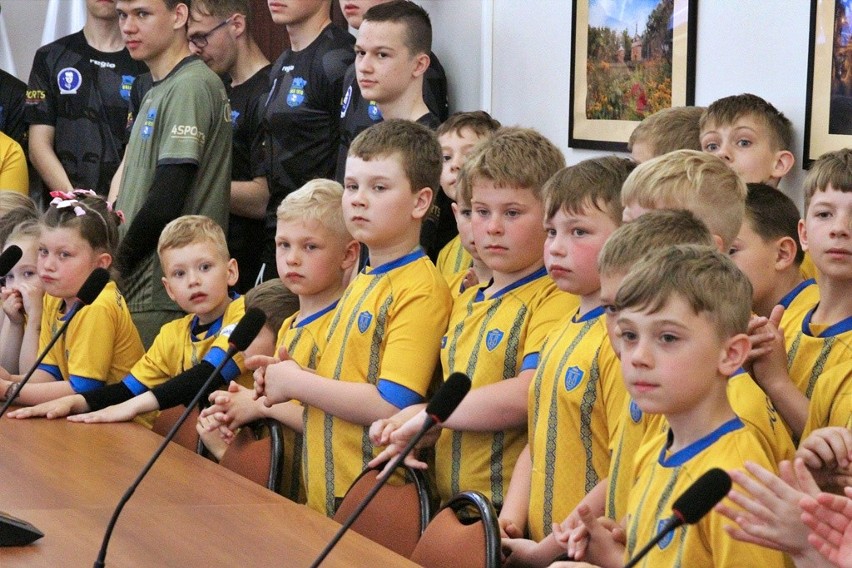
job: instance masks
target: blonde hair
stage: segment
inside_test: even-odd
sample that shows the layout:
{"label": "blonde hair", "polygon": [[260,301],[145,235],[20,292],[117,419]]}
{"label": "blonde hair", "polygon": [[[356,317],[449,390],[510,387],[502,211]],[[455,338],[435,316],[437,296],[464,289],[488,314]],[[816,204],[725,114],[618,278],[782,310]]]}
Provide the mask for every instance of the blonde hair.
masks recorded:
{"label": "blonde hair", "polygon": [[748,279],[729,257],[709,246],[689,245],[676,245],[654,252],[635,264],[622,282],[615,299],[615,309],[619,311],[627,309],[649,313],[655,313],[662,309],[676,296],[684,299],[696,314],[706,314],[713,324],[720,339],[725,339],[746,331],[751,312],[752,298],[752,287]]}
{"label": "blonde hair", "polygon": [[575,165],[561,169],[547,181],[542,189],[545,205],[545,219],[551,219],[558,211],[563,209],[572,213],[577,213],[590,206],[598,209],[607,215],[619,226],[622,220],[621,188],[626,178],[635,167],[635,163],[628,159],[615,156],[606,156],[582,161]]}
{"label": "blonde hair", "polygon": [[245,308],[259,308],[266,316],[266,326],[277,335],[285,319],[298,311],[299,307],[299,297],[288,289],[280,279],[276,278],[264,282],[249,290],[245,296]]}
{"label": "blonde hair", "polygon": [[852,149],[846,148],[840,150],[826,153],[813,163],[804,181],[805,211],[806,213],[814,194],[818,191],[825,191],[830,184],[834,190],[845,192],[852,192]]}
{"label": "blonde hair", "polygon": [[29,197],[16,192],[3,190],[5,191],[0,191],[0,217],[4,216],[12,210],[18,208],[24,208],[32,212],[34,216],[38,217],[38,211],[35,202]]}
{"label": "blonde hair", "polygon": [[691,244],[709,246],[715,245],[712,235],[706,225],[691,212],[684,209],[676,210],[664,209],[649,212],[635,220],[620,227],[609,236],[598,256],[599,273],[605,275],[625,273],[637,262],[649,254],[664,247],[682,244]]}
{"label": "blonde hair", "polygon": [[279,206],[276,213],[278,221],[288,222],[299,221],[316,221],[336,235],[347,241],[353,239],[346,227],[342,209],[342,202],[343,188],[338,182],[326,179],[315,179],[306,183],[302,187],[286,196]]}
{"label": "blonde hair", "polygon": [[22,221],[15,226],[5,240],[3,247],[7,242],[23,239],[27,239],[38,238],[40,235],[41,227],[37,219],[33,218]]}
{"label": "blonde hair", "polygon": [[551,141],[532,128],[506,127],[500,129],[490,138],[476,146],[459,172],[457,184],[465,202],[472,202],[472,186],[479,180],[489,180],[499,187],[530,189],[537,198],[541,199],[543,187],[546,181],[565,165],[564,155]]}
{"label": "blonde hair", "polygon": [[628,141],[628,151],[632,151],[633,147],[636,143],[646,143],[654,157],[673,151],[683,149],[701,150],[699,121],[704,111],[704,107],[687,106],[663,109],[643,119],[632,132]]}
{"label": "blonde hair", "polygon": [[622,201],[625,207],[631,204],[636,204],[646,209],[656,209],[669,208],[690,210],[707,225],[711,232],[721,238],[725,247],[729,247],[739,232],[744,215],[747,190],[745,182],[719,158],[709,153],[691,150],[679,150],[655,158],[638,166],[623,184]]}
{"label": "blonde hair", "polygon": [[157,252],[162,263],[162,255],[164,251],[182,248],[194,244],[204,242],[211,244],[218,255],[226,261],[230,258],[224,231],[215,221],[208,217],[200,215],[186,215],[177,218],[167,224],[159,238],[157,248]]}

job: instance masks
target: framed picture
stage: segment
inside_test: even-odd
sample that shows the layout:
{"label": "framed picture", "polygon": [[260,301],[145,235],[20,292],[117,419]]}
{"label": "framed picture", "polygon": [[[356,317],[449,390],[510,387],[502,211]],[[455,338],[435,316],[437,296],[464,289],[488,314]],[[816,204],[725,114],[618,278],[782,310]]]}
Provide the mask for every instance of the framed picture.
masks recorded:
{"label": "framed picture", "polygon": [[808,83],[804,137],[803,167],[808,168],[812,162],[824,153],[852,146],[852,4],[847,0],[812,0],[810,31],[810,49],[808,69]]}
{"label": "framed picture", "polygon": [[616,151],[626,151],[629,137],[636,125],[644,118],[662,109],[694,104],[695,66],[695,45],[697,18],[697,0],[635,0],[624,5],[606,0],[573,0],[573,26],[569,136],[569,147]]}

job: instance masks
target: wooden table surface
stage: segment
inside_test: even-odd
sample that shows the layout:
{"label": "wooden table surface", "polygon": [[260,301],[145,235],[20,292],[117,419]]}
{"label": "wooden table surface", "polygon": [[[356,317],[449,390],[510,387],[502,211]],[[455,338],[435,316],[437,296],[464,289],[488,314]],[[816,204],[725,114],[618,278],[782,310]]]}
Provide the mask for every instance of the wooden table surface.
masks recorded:
{"label": "wooden table surface", "polygon": [[[340,525],[302,505],[296,504],[172,442],[148,474],[120,515],[107,551],[107,567],[214,566],[218,568],[261,566],[308,567]],[[134,423],[92,425],[76,424],[63,420],[15,420],[0,418],[0,511],[30,522],[46,535],[29,546],[0,548],[0,567],[90,567],[94,564],[107,523],[118,501],[162,440],[160,436]],[[322,566],[415,566],[406,559],[350,531],[329,556]]]}

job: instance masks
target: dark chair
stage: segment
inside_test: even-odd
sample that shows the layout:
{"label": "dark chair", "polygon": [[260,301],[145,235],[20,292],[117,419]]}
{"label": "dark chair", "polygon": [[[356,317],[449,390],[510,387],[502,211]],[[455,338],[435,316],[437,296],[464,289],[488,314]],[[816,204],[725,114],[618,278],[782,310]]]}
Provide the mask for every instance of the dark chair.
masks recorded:
{"label": "dark chair", "polygon": [[[199,409],[195,408],[180,427],[172,441],[196,453],[202,453],[203,449],[203,444],[196,430],[196,425],[199,414]],[[185,410],[185,406],[181,405],[161,411],[155,420],[152,426],[153,431],[165,437]]]}
{"label": "dark chair", "polygon": [[277,420],[267,418],[258,420],[242,427],[226,450],[219,464],[273,491],[278,492],[280,488],[283,456],[283,434],[281,425]]}
{"label": "dark chair", "polygon": [[425,530],[409,559],[427,568],[498,568],[501,562],[500,547],[500,532],[495,509],[490,502],[482,493],[475,491],[465,491],[454,496],[437,514]]}
{"label": "dark chair", "polygon": [[[351,527],[354,531],[387,548],[407,557],[412,553],[431,516],[431,498],[425,477],[421,471],[402,465],[397,470],[405,470],[405,481],[401,485],[391,480],[382,487]],[[377,469],[368,469],[361,473],[348,490],[334,516],[337,521],[343,524],[374,486],[382,466]]]}

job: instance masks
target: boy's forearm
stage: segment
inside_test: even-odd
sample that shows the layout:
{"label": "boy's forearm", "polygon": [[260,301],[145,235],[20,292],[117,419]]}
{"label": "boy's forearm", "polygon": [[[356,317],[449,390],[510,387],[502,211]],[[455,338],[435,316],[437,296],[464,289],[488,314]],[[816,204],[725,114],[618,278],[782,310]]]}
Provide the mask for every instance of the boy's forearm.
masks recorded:
{"label": "boy's forearm", "polygon": [[41,382],[35,383],[29,382],[19,390],[16,402],[23,405],[33,405],[54,400],[63,396],[75,394],[73,389],[70,383],[66,381],[54,381],[50,382]]}
{"label": "boy's forearm", "polygon": [[445,422],[443,426],[455,430],[477,432],[492,432],[515,428],[526,428],[528,417],[528,390],[536,370],[532,369],[520,373],[517,377],[504,380],[472,390],[468,393],[456,409]]}
{"label": "boy's forearm", "polygon": [[500,515],[500,519],[511,522],[518,531],[525,533],[528,517],[531,486],[531,457],[528,443],[519,456],[512,474],[511,479]]}
{"label": "boy's forearm", "polygon": [[303,433],[303,421],[304,407],[297,402],[293,401],[285,403],[276,404],[268,408],[258,401],[256,406],[260,407],[261,415],[278,421],[290,429],[298,433]]}
{"label": "boy's forearm", "polygon": [[809,401],[789,379],[785,381],[780,380],[767,384],[765,391],[784,421],[791,429],[795,441],[800,438],[807,422]]}

